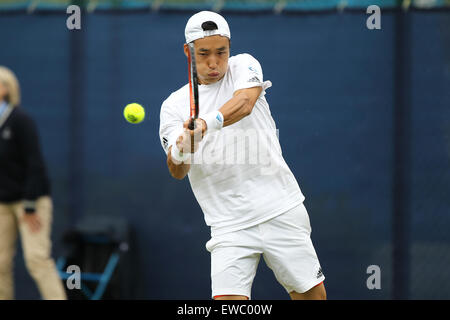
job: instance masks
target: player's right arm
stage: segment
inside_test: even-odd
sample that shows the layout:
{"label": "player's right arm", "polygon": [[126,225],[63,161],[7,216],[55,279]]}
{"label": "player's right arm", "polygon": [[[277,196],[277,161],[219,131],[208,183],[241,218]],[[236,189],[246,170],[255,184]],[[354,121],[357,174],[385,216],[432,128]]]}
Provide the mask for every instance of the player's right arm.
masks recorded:
{"label": "player's right arm", "polygon": [[179,138],[183,133],[182,129],[183,121],[176,108],[166,100],[162,105],[160,115],[160,125],[159,132],[161,144],[167,156],[166,162],[171,176],[177,179],[183,179],[189,171],[190,165],[178,161],[172,157],[173,147],[179,139]]}
{"label": "player's right arm", "polygon": [[[205,134],[206,126],[203,119],[196,119],[196,130],[189,130],[188,127],[190,121],[188,118],[183,125],[183,132],[177,137],[175,142],[168,147],[167,159],[167,163],[170,174],[176,179],[181,180],[187,175],[190,169],[190,161],[192,154],[198,150],[199,144]],[[188,161],[182,161],[184,157]]]}
{"label": "player's right arm", "polygon": [[183,179],[188,173],[190,169],[190,164],[187,164],[183,162],[177,161],[178,160],[172,158],[171,152],[172,150],[172,146],[169,147],[169,152],[167,158],[167,163],[171,176],[179,180]]}

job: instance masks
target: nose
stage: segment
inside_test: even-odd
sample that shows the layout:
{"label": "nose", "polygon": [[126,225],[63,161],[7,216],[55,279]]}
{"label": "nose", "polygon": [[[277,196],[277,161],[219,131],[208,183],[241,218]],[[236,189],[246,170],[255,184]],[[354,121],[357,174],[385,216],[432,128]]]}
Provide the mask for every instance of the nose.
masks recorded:
{"label": "nose", "polygon": [[208,67],[213,70],[217,68],[217,59],[214,57],[210,57],[208,60]]}

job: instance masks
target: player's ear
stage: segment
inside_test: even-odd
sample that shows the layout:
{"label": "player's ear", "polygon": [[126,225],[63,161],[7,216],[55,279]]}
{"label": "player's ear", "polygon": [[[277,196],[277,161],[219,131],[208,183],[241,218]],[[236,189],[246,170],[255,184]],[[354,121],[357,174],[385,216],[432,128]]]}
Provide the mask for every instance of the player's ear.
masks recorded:
{"label": "player's ear", "polygon": [[183,47],[185,56],[188,57],[188,45],[185,43]]}

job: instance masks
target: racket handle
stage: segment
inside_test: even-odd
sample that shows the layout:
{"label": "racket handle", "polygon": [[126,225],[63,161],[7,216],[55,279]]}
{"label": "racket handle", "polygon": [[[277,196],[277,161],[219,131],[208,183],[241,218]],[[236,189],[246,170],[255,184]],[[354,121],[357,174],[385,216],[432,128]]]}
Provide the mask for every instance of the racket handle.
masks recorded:
{"label": "racket handle", "polygon": [[191,117],[190,122],[188,126],[189,130],[194,130],[195,128],[195,120],[196,119],[192,118]]}

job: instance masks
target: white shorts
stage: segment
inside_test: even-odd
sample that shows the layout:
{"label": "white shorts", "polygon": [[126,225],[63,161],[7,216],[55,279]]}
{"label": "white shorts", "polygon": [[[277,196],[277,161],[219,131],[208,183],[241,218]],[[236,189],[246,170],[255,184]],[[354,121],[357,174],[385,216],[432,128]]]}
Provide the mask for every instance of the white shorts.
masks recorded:
{"label": "white shorts", "polygon": [[249,228],[212,237],[206,244],[206,248],[211,254],[212,297],[223,295],[244,295],[251,299],[251,288],[260,258],[261,253],[267,265],[274,273],[276,278],[288,293],[295,291],[302,294],[325,280],[324,276],[317,256],[310,237],[311,231],[309,217],[305,207],[301,204],[284,213],[258,225]]}

